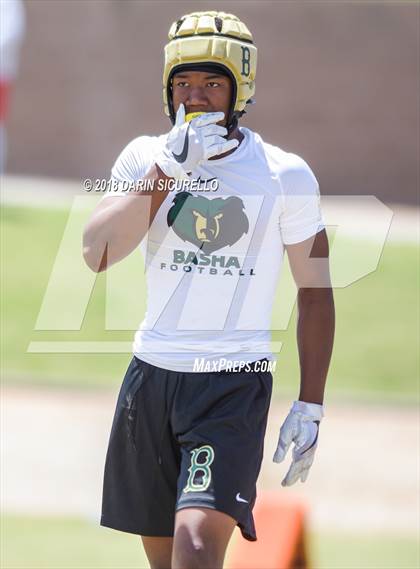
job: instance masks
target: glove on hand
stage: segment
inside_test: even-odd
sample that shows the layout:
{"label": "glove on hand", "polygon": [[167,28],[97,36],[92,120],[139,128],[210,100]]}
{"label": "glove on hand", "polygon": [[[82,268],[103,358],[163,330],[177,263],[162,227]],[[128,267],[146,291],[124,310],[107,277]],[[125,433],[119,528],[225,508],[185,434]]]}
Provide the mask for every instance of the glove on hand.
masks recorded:
{"label": "glove on hand", "polygon": [[227,133],[227,129],[222,126],[215,124],[224,118],[224,112],[205,113],[193,119],[189,122],[185,122],[185,109],[182,103],[177,112],[175,125],[169,133],[165,147],[156,159],[156,163],[167,176],[179,179],[188,179],[188,174],[203,161],[233,149],[239,145],[239,141],[235,139],[229,140],[223,138]]}
{"label": "glove on hand", "polygon": [[280,430],[278,445],[273,458],[274,462],[279,463],[283,461],[292,442],[294,443],[292,463],[286,476],[282,482],[282,486],[291,486],[300,478],[302,483],[306,481],[311,466],[313,462],[317,445],[319,425],[323,415],[323,406],[318,404],[295,401],[287,417]]}

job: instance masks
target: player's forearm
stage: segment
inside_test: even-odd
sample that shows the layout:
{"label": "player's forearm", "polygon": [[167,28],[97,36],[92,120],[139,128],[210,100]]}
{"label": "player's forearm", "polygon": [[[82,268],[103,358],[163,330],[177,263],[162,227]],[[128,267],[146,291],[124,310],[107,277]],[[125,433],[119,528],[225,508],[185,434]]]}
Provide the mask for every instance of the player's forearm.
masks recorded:
{"label": "player's forearm", "polygon": [[306,402],[323,404],[324,392],[333,346],[335,323],[335,312],[332,288],[315,288],[313,289],[300,289],[298,295],[298,315],[297,336],[301,375],[301,385],[299,399]]}
{"label": "player's forearm", "polygon": [[[110,266],[125,257],[137,247],[147,232],[160,206],[164,200],[167,192],[154,189],[150,191],[134,192],[123,197],[116,198],[108,204],[106,200],[94,211],[85,229],[83,237],[83,254],[86,262],[93,271],[98,272],[105,270]],[[151,179],[156,181],[168,179],[157,166],[153,166],[144,179]]]}

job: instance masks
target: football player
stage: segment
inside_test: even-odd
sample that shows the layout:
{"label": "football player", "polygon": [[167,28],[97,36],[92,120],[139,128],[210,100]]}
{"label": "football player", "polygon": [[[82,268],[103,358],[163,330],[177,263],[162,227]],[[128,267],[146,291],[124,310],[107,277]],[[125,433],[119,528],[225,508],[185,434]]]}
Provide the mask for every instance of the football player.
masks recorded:
{"label": "football player", "polygon": [[140,136],[128,144],[114,164],[111,180],[116,189],[100,202],[88,223],[84,235],[84,258],[93,271],[105,270],[141,245],[145,258],[148,291],[146,316],[135,336],[132,358],[120,391],[106,459],[101,525],[140,535],[152,568],[222,568],[226,547],[236,524],[246,540],[257,540],[252,513],[256,498],[256,484],[262,460],[265,430],[272,389],[270,327],[273,300],[286,249],[298,291],[298,320],[297,337],[301,371],[300,392],[281,428],[274,461],[281,462],[293,444],[292,462],[282,484],[286,486],[306,480],[317,446],[319,425],[323,416],[323,396],[334,336],[334,305],[328,267],[328,242],[320,211],[318,183],[304,159],[264,142],[258,133],[238,125],[248,103],[253,102],[258,52],[248,27],[234,15],[212,11],[187,14],[172,24],[165,52],[163,83],[164,108],[173,125],[169,133],[159,136]]}

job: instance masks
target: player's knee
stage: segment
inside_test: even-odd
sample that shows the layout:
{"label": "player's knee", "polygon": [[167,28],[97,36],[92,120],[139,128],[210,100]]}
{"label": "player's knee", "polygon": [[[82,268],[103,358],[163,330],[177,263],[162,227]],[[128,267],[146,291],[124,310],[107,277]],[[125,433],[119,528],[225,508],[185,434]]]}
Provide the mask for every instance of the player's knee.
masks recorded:
{"label": "player's knee", "polygon": [[172,569],[206,569],[218,567],[218,559],[211,547],[203,542],[203,540],[197,537],[193,538],[188,536],[178,543],[174,552],[174,561],[172,565]]}
{"label": "player's knee", "polygon": [[203,540],[196,538],[185,539],[182,545],[183,553],[184,557],[192,559],[200,560],[205,561],[209,556],[209,550],[208,546],[204,544]]}

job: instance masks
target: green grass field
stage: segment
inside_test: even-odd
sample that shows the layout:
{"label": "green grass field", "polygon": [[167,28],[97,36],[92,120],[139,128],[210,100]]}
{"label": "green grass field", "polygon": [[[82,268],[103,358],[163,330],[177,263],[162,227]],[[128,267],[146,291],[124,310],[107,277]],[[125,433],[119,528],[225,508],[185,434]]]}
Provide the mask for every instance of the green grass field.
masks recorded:
{"label": "green grass field", "polygon": [[[149,567],[145,554],[138,537],[98,527],[97,524],[74,519],[58,518],[24,518],[10,516],[2,519],[1,529],[2,537],[1,569],[133,569],[145,569]],[[357,535],[343,533],[325,534],[317,532],[308,536],[311,548],[311,569],[417,569],[419,565],[419,553],[418,542],[413,538],[395,538],[389,535]],[[234,539],[242,539],[236,529]],[[233,540],[231,547],[235,545]]]}
{"label": "green grass field", "polygon": [[[106,273],[98,276],[80,329],[44,331],[34,329],[69,216],[65,210],[34,209],[23,207],[4,207],[2,211],[2,288],[2,333],[1,343],[3,376],[6,382],[16,384],[46,384],[52,386],[99,387],[114,386],[120,383],[129,360],[129,354],[27,353],[28,344],[34,341],[120,341],[131,342],[134,328],[142,318],[145,304],[144,274],[141,266],[133,255]],[[337,317],[336,340],[328,388],[331,396],[348,396],[376,399],[390,398],[408,402],[418,398],[418,284],[418,248],[413,245],[389,243],[385,247],[379,267],[375,272],[346,288],[335,290]],[[79,297],[87,298],[84,285],[92,276],[81,260],[81,229],[88,213],[82,211],[77,218],[73,242],[66,248],[55,290],[50,295],[50,311],[55,322],[75,321],[80,307]],[[295,313],[287,331],[275,332],[273,338],[284,342],[277,366],[275,388],[277,393],[295,392],[298,384],[298,365],[295,335]],[[130,325],[121,330],[105,330],[105,302],[107,277],[123,284],[114,294],[114,318]],[[359,242],[353,245],[363,249],[363,243]]]}
{"label": "green grass field", "polygon": [[[84,286],[92,276],[81,260],[81,229],[88,212],[80,212],[77,216],[73,239],[65,248],[64,260],[57,257],[62,239],[68,229],[69,214],[65,210],[18,207],[3,207],[1,237],[1,356],[2,376],[8,385],[46,385],[52,387],[97,388],[118,387],[130,358],[130,354],[27,353],[28,345],[33,342],[131,341],[134,329],[142,318],[145,304],[144,273],[138,258],[134,254],[106,274],[98,275],[92,294],[87,296]],[[337,318],[336,340],[328,387],[329,398],[347,397],[381,403],[385,400],[411,403],[418,400],[418,249],[413,245],[389,243],[385,247],[378,270],[349,287],[335,291]],[[5,569],[142,568],[148,566],[138,538],[98,527],[96,523],[64,518],[37,518],[6,516],[1,523],[1,567]],[[314,531],[309,537],[314,569],[414,569],[419,567],[419,548],[413,537],[402,538],[385,535],[326,534]],[[274,333],[274,339],[283,342],[276,373],[275,394],[295,393],[299,374],[295,336],[295,313],[288,330]],[[71,322],[74,330],[34,330],[48,284],[52,282],[56,288],[49,292],[50,314],[54,323]],[[121,284],[114,293],[113,305],[115,309],[107,325],[122,328],[106,331],[105,308],[107,279]],[[75,324],[80,315],[80,296],[88,302],[86,314],[80,321],[80,330]],[[50,278],[57,260],[60,269],[58,279]],[[279,297],[275,310],[280,310],[281,301]],[[353,246],[363,248],[363,243],[357,242]]]}

